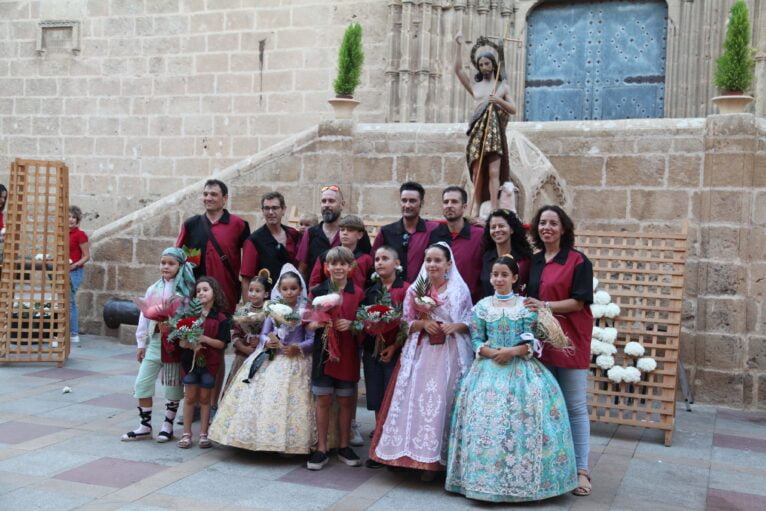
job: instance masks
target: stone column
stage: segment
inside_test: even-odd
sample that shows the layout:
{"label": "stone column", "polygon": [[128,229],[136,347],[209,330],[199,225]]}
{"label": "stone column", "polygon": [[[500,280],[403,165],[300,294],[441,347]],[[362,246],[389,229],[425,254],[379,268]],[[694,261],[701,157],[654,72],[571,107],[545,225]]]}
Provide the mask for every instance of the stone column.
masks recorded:
{"label": "stone column", "polygon": [[[754,223],[766,224],[766,209],[755,204],[766,201],[766,193],[757,190],[765,185],[762,170],[755,167],[758,141],[758,128],[755,117],[750,114],[731,115],[715,115],[706,117],[704,179],[700,197],[699,230],[698,296],[696,323],[694,386],[700,401],[747,407],[758,403],[758,384],[756,372],[764,369],[752,367],[751,360],[766,347],[756,333],[758,326],[754,320],[762,314],[763,300],[750,295],[753,283],[763,278],[764,251],[753,251]],[[766,399],[766,385],[762,391]],[[761,216],[755,213],[764,210]],[[762,275],[756,275],[758,268]]]}
{"label": "stone column", "polygon": [[755,71],[754,92],[755,98],[755,108],[754,112],[756,116],[766,116],[766,51],[760,51],[756,54],[755,59],[756,64]]}

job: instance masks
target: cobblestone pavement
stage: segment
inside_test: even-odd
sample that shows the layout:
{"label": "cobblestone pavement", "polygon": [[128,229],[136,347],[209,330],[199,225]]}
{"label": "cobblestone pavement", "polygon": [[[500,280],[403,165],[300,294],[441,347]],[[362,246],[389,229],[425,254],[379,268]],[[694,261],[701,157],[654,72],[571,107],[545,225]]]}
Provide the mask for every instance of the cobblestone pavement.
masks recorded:
{"label": "cobblestone pavement", "polygon": [[[64,368],[41,365],[0,365],[0,510],[150,510],[173,509],[214,511],[219,509],[354,510],[397,510],[438,509],[442,511],[472,508],[502,509],[506,506],[479,504],[443,491],[442,482],[422,483],[416,473],[348,467],[334,460],[321,472],[306,471],[303,457],[286,458],[278,455],[224,448],[180,450],[172,443],[161,445],[151,441],[124,444],[118,438],[138,423],[131,387],[138,367],[134,349],[105,338],[81,335],[82,345],[74,348]],[[712,509],[766,509],[766,414],[695,405],[690,413],[680,405],[672,448],[663,446],[661,432],[597,424],[593,425],[591,460],[594,489],[591,497],[581,498],[568,495],[516,508],[555,509]],[[366,441],[373,424],[373,416],[360,405],[359,418]],[[155,400],[154,427],[158,432],[163,416],[163,399]],[[71,387],[72,393],[61,393],[65,386]],[[357,452],[366,453],[367,445]]]}

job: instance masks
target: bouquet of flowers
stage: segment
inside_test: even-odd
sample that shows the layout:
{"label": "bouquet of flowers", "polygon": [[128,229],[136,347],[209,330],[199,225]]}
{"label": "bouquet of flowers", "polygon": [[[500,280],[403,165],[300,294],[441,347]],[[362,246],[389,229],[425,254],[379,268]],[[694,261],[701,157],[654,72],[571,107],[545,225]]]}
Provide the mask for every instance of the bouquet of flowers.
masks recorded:
{"label": "bouquet of flowers", "polygon": [[384,286],[378,302],[372,305],[362,306],[357,310],[356,319],[352,327],[354,331],[364,331],[370,335],[375,336],[375,348],[373,353],[373,357],[377,356],[386,345],[386,341],[383,335],[399,327],[395,342],[402,343],[406,337],[406,330],[402,328],[401,316],[402,312],[401,306],[393,306],[390,294]]}
{"label": "bouquet of flowers", "polygon": [[[188,307],[177,312],[170,322],[170,326],[171,330],[167,338],[171,342],[176,342],[184,340],[191,345],[191,349],[196,350],[199,345],[199,340],[203,332],[203,327],[204,319],[201,315],[202,309],[202,305],[196,298],[191,300]],[[205,358],[201,355],[196,355],[193,361],[191,371],[193,371],[196,365],[204,368],[205,362]]]}
{"label": "bouquet of flowers", "polygon": [[[431,314],[433,310],[441,304],[433,295],[430,280],[426,277],[419,277],[414,286],[414,294],[413,307],[418,313],[418,319],[423,320],[427,320],[431,319]],[[441,334],[429,335],[429,344],[436,345],[444,344],[446,337],[442,332]]]}
{"label": "bouquet of flowers", "polygon": [[263,323],[264,318],[268,313],[269,302],[267,301],[260,310],[253,310],[252,304],[248,304],[238,310],[232,318],[234,322],[238,324],[246,334],[255,335],[260,333],[260,327]]}
{"label": "bouquet of flowers", "polygon": [[335,289],[331,288],[331,292],[325,295],[315,297],[312,302],[311,308],[304,313],[304,321],[315,321],[321,323],[326,323],[322,336],[323,349],[328,353],[329,360],[335,362],[340,361],[340,341],[338,337],[338,333],[333,326],[333,321],[339,317],[340,309],[342,302],[342,296],[339,290]]}
{"label": "bouquet of flowers", "polygon": [[[290,330],[294,329],[300,322],[302,316],[290,306],[288,305],[280,298],[271,302],[268,302],[265,309],[276,325],[276,335],[281,340],[285,339]],[[272,348],[268,350],[270,360],[272,361],[276,352]]]}
{"label": "bouquet of flowers", "polygon": [[185,254],[187,258],[187,262],[191,264],[194,267],[198,267],[201,263],[201,249],[197,248],[190,248],[185,245],[181,248]]}

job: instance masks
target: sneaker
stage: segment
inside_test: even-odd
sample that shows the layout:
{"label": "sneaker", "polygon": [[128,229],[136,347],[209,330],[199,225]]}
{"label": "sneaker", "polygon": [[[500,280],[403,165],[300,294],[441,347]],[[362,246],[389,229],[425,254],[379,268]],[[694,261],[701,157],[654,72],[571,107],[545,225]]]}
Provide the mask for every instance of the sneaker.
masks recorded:
{"label": "sneaker", "polygon": [[384,467],[384,465],[372,459],[367,459],[365,462],[365,466],[370,469],[379,469],[383,467]]}
{"label": "sneaker", "polygon": [[79,335],[77,334],[73,334],[75,335],[70,335],[70,343],[73,344],[79,344],[80,342]]}
{"label": "sneaker", "polygon": [[307,469],[312,470],[320,470],[328,463],[329,459],[326,453],[319,451],[314,451],[307,462]]}
{"label": "sneaker", "polygon": [[362,462],[358,455],[350,447],[346,447],[338,450],[338,459],[342,462],[349,466],[360,466]]}
{"label": "sneaker", "polygon": [[349,441],[350,445],[355,447],[359,447],[364,445],[364,441],[360,433],[358,424],[354,421],[351,425],[350,439]]}

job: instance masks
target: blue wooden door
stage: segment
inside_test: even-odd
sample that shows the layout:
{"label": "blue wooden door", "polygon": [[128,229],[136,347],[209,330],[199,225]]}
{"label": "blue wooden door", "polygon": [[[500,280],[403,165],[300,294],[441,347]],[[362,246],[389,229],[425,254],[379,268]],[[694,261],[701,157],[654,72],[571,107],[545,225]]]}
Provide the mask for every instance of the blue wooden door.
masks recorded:
{"label": "blue wooden door", "polygon": [[658,0],[630,0],[570,1],[544,3],[534,10],[528,20],[527,57],[524,118],[529,121],[644,118],[663,117],[667,14],[666,2]]}

